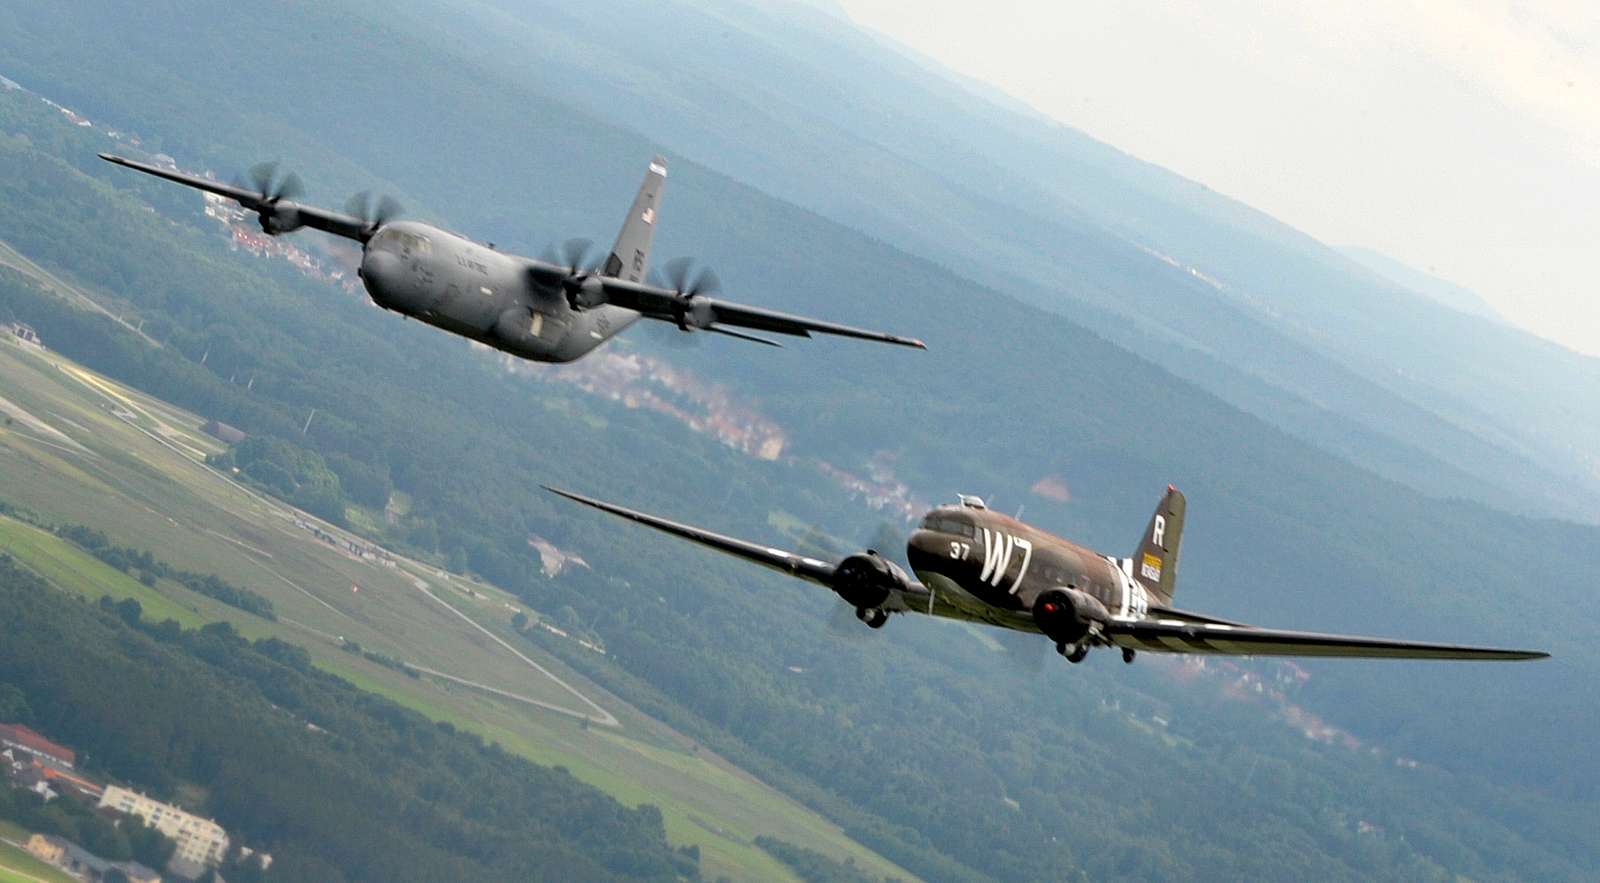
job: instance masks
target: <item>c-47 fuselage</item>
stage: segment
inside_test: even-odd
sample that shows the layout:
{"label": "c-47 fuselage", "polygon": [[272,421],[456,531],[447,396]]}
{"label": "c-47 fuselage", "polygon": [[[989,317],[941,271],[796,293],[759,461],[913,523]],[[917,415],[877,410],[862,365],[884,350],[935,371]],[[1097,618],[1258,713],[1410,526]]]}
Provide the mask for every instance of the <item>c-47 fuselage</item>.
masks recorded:
{"label": "c-47 fuselage", "polygon": [[1154,592],[1131,574],[1131,561],[1103,555],[998,512],[969,504],[939,507],[928,514],[908,539],[906,554],[913,573],[936,594],[936,603],[959,606],[968,618],[993,619],[996,624],[1006,624],[1018,615],[1028,616],[1041,594],[1058,588],[1082,592],[1114,616],[1141,617],[1147,613]]}
{"label": "c-47 fuselage", "polygon": [[1262,628],[1173,608],[1186,503],[1184,496],[1169,485],[1130,559],[1106,556],[986,508],[980,500],[964,496],[959,505],[941,506],[928,513],[908,539],[906,553],[915,579],[878,551],[868,550],[833,563],[713,532],[566,491],[554,491],[572,500],[831,589],[871,627],[881,628],[893,613],[917,613],[976,622],[1045,635],[1070,662],[1081,662],[1092,647],[1117,647],[1130,663],[1137,652],[1483,660],[1535,659],[1543,652],[1430,643]]}

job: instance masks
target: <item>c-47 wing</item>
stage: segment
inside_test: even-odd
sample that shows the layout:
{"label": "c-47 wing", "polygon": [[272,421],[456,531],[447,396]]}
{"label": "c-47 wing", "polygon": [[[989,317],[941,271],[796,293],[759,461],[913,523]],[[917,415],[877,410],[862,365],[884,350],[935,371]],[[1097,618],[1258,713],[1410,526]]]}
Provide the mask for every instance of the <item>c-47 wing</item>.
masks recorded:
{"label": "c-47 wing", "polygon": [[832,589],[836,566],[820,560],[726,536],[564,490],[546,486],[546,490],[571,500],[692,541],[717,550]]}
{"label": "c-47 wing", "polygon": [[729,326],[809,338],[813,333],[834,335],[925,349],[925,344],[920,340],[743,305],[703,295],[688,294],[668,288],[614,278],[597,278],[605,302],[636,311],[647,317],[675,323],[686,329],[719,330],[716,326]]}
{"label": "c-47 wing", "polygon": [[234,200],[244,207],[261,215],[263,229],[270,233],[288,232],[301,227],[309,227],[365,243],[375,231],[376,224],[349,215],[318,208],[260,192],[144,163],[107,153],[100,153],[99,157],[109,162]]}
{"label": "c-47 wing", "polygon": [[1270,656],[1306,656],[1456,660],[1528,660],[1548,657],[1546,652],[1416,642],[1367,637],[1257,628],[1239,624],[1172,619],[1118,620],[1106,625],[1103,636],[1120,647],[1153,652]]}

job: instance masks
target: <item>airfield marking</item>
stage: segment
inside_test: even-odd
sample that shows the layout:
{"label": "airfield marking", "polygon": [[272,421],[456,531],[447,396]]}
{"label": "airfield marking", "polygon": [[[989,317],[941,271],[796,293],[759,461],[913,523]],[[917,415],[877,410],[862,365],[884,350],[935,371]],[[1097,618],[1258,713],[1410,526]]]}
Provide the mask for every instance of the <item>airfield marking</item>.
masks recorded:
{"label": "airfield marking", "polygon": [[433,600],[467,623],[487,637],[545,676],[597,712],[602,717],[596,721],[608,726],[621,728],[621,724],[618,719],[584,694],[535,661],[528,657],[504,640],[423,586],[416,586],[417,590]]}
{"label": "airfield marking", "polygon": [[204,532],[265,558],[272,559],[276,557],[271,553],[248,544],[242,541],[225,535],[215,530],[208,528],[203,528]]}
{"label": "airfield marking", "polygon": [[[605,726],[621,728],[621,721],[589,697],[423,586],[414,587],[439,604],[595,711],[599,717],[575,713],[580,716]],[[269,510],[286,517],[289,512],[299,513],[308,520],[323,525],[330,534],[354,536],[365,541],[364,537],[330,524],[293,506],[262,495],[221,472],[207,467],[203,471],[266,506]],[[162,426],[167,425],[138,404],[117,392],[85,369],[73,365],[69,367],[57,363],[58,368],[104,398],[119,401]],[[169,439],[129,421],[124,422],[177,455],[187,463],[196,463],[196,459],[188,455]],[[273,570],[262,565],[273,576],[340,616],[355,619],[348,614]],[[390,551],[396,561],[404,561],[426,570],[426,565]],[[553,710],[574,714],[571,710],[551,706]],[[536,705],[544,705],[534,700],[527,700]],[[376,543],[369,544],[383,548]]]}
{"label": "airfield marking", "polygon": [[335,614],[353,620],[355,619],[326,601],[273,570],[264,565],[260,565],[263,569],[276,578],[320,604]]}
{"label": "airfield marking", "polygon": [[103,306],[99,302],[76,287],[66,283],[19,252],[7,243],[0,240],[0,265],[9,266],[52,287],[68,301],[78,303],[109,318],[155,347],[160,348],[161,344]]}
{"label": "airfield marking", "polygon": [[603,718],[543,701],[513,693],[505,690],[407,662],[406,666],[420,673],[456,683],[506,698],[593,722],[607,726],[621,726],[615,718],[602,710]]}

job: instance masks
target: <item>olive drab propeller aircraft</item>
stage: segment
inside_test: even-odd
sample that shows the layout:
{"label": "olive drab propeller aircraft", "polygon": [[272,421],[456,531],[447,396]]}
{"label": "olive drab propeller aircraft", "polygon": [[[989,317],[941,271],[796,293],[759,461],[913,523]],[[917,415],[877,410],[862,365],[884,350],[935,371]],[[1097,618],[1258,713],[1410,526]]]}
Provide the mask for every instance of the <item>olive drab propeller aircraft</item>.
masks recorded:
{"label": "olive drab propeller aircraft", "polygon": [[274,164],[253,168],[254,190],[102,153],[101,159],[228,198],[258,214],[262,231],[273,236],[308,227],[356,241],[364,248],[359,273],[372,300],[382,307],[523,358],[543,362],[570,362],[587,354],[642,317],[670,322],[685,332],[708,331],[776,347],[777,342],[739,329],[802,337],[823,333],[925,349],[922,341],[729,302],[712,296],[718,287],[715,274],[681,259],[665,265],[668,286],[645,281],[653,233],[667,172],[663,157],[653,159],[613,249],[603,262],[591,262],[587,240],[571,240],[541,260],[511,255],[425,223],[392,220],[400,208],[390,197],[373,202],[365,193],[355,196],[342,214],[296,202],[302,187],[296,174],[277,176]]}
{"label": "olive drab propeller aircraft", "polygon": [[560,489],[546,489],[572,500],[832,589],[871,628],[881,628],[894,613],[918,613],[1045,635],[1070,662],[1080,663],[1094,647],[1118,647],[1125,662],[1133,662],[1137,651],[1265,656],[1317,656],[1464,660],[1516,660],[1545,658],[1545,653],[1261,628],[1173,607],[1186,502],[1183,494],[1169,486],[1130,559],[1103,555],[987,508],[979,498],[962,495],[958,504],[935,507],[909,537],[905,553],[915,578],[874,549],[831,562],[725,536]]}

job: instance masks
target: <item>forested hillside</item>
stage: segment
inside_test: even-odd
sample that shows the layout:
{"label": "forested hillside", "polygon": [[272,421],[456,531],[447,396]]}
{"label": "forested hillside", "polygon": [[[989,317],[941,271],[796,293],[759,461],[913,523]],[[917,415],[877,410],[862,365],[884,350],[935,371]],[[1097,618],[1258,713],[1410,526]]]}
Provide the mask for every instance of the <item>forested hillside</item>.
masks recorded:
{"label": "forested hillside", "polygon": [[313,669],[304,651],[275,639],[249,643],[223,622],[194,631],[141,619],[137,601],[92,608],[50,587],[0,552],[0,680],[14,695],[7,711],[22,710],[28,724],[92,757],[92,767],[169,800],[180,787],[205,798],[190,809],[213,815],[241,841],[267,847],[275,856],[269,880],[615,879],[670,880],[696,876],[695,862],[667,848],[658,811],[648,806],[630,810],[563,771],[531,764]]}
{"label": "forested hillside", "polygon": [[[1598,517],[1578,488],[1600,489],[1600,364],[1495,321],[1444,307],[1259,212],[1026,109],[808,3],[608,0],[576,12],[548,0],[483,0],[442,13],[428,2],[408,7],[419,28],[484,42],[483,65],[613,123],[632,127],[711,167],[1069,318],[1302,439],[1431,493],[1510,503],[1532,512]],[[681,52],[682,46],[717,47],[715,52]]]}
{"label": "forested hillside", "polygon": [[[714,340],[674,358],[752,398],[790,434],[788,459],[756,462],[668,419],[504,374],[496,360],[273,264],[230,253],[213,229],[196,227],[197,199],[100,164],[101,134],[61,124],[56,112],[14,93],[1,97],[0,238],[142,319],[158,350],[105,319],[73,310],[14,275],[0,277],[0,317],[24,317],[69,356],[202,413],[386,475],[414,504],[384,540],[476,571],[549,609],[568,606],[607,642],[608,662],[578,662],[603,682],[841,822],[855,836],[911,870],[936,879],[1136,876],[1322,878],[1582,877],[1597,859],[1588,831],[1599,781],[1579,739],[1595,709],[1585,690],[1600,668],[1583,635],[1597,625],[1583,580],[1600,562],[1596,531],[1423,496],[1293,438],[1082,327],[676,158],[657,253],[694,252],[715,262],[735,297],[854,322],[889,323],[930,340],[928,355],[819,342],[776,352]],[[135,64],[110,28],[85,22],[81,52],[70,70],[13,35],[14,76],[191,162],[224,171],[267,153],[292,157],[323,204],[375,179],[404,180],[414,212],[529,250],[564,235],[607,235],[655,143],[553,101],[454,47],[373,25],[357,5],[285,10],[257,27],[245,13],[178,6],[192,28],[181,64]],[[820,625],[831,600],[570,510],[537,491],[540,482],[568,485],[777,543],[788,524],[818,524],[849,538],[877,520],[812,468],[818,458],[859,470],[876,454],[925,501],[980,490],[1035,521],[1116,552],[1127,549],[1164,482],[1177,481],[1192,500],[1181,603],[1267,624],[1542,646],[1557,656],[1542,666],[1313,665],[1295,700],[1362,739],[1362,750],[1313,742],[1256,705],[1224,700],[1216,680],[1185,681],[1163,660],[1027,670],[955,626],[897,620],[870,641],[848,642]],[[530,533],[578,549],[595,568],[545,580],[528,553]],[[350,31],[383,36],[357,60],[318,43]],[[62,41],[19,10],[17,34],[57,47]],[[255,72],[288,54],[287,78],[263,89]],[[1047,475],[1071,488],[1065,499],[1028,494]],[[222,35],[255,27],[260,41],[240,47]],[[216,69],[203,83],[177,74],[204,62]]]}

